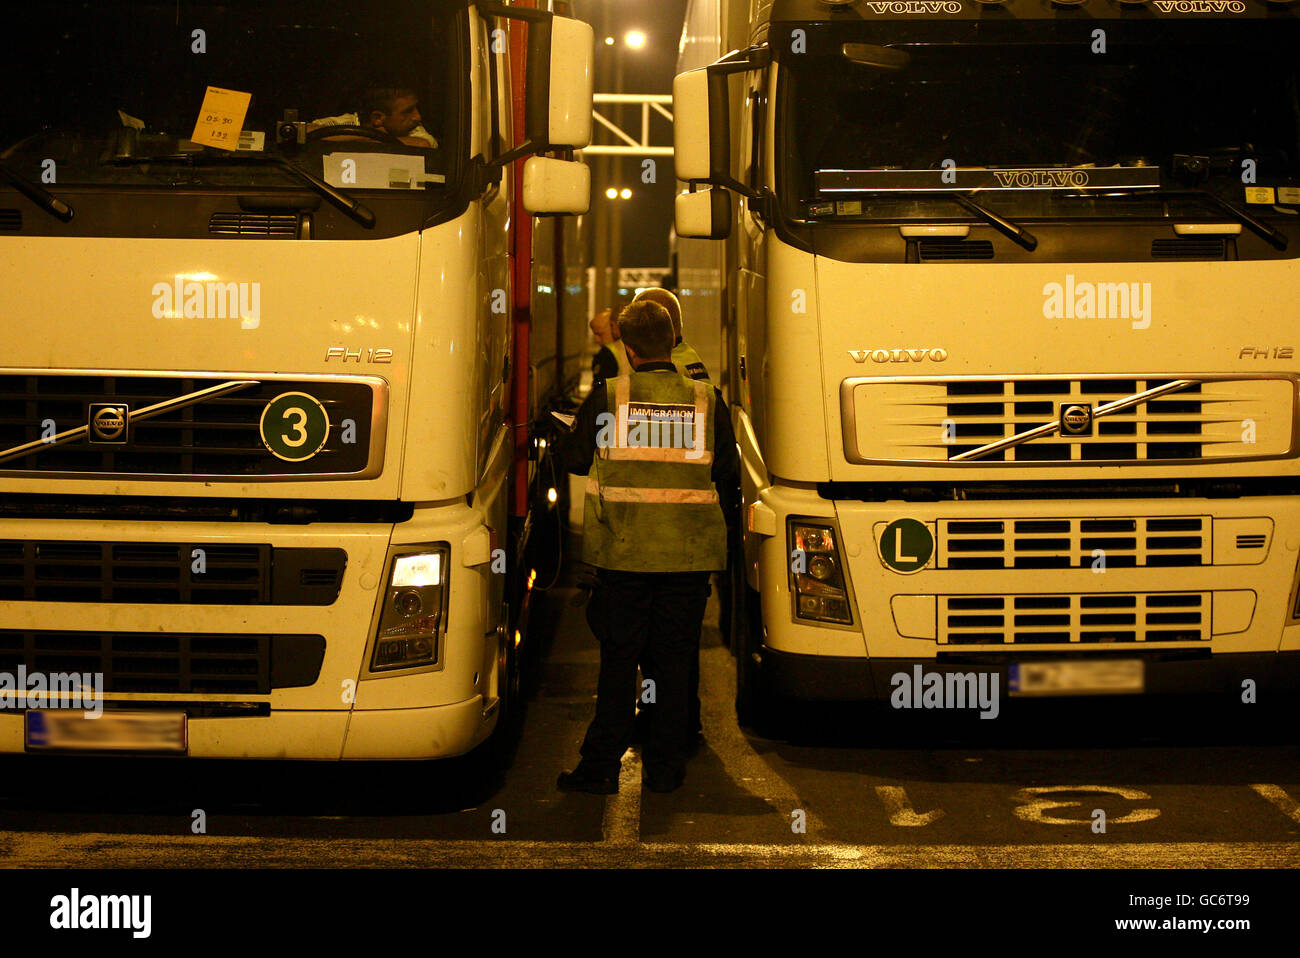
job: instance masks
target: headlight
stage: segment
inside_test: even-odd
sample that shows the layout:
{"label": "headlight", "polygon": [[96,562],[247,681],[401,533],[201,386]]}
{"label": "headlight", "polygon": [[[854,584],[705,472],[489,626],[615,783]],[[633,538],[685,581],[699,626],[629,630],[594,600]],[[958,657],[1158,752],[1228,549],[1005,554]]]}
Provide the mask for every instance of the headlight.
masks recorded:
{"label": "headlight", "polygon": [[792,588],[795,598],[795,613],[798,618],[852,625],[852,617],[834,529],[828,526],[795,522],[790,525],[790,539],[794,556],[791,564]]}
{"label": "headlight", "polygon": [[450,549],[443,547],[394,557],[370,667],[371,672],[408,668],[432,664],[437,661],[440,635],[443,631],[447,592],[446,573]]}

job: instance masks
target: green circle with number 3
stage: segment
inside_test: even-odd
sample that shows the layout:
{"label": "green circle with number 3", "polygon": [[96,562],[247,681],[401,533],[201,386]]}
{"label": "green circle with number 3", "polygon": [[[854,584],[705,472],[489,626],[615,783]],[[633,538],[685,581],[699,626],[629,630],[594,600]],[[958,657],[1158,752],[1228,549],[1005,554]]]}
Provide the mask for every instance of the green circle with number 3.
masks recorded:
{"label": "green circle with number 3", "polygon": [[261,439],[268,450],[279,459],[292,462],[304,461],[316,455],[324,445],[329,434],[330,422],[324,406],[315,398],[305,393],[290,392],[276,396],[264,409],[260,422]]}
{"label": "green circle with number 3", "polygon": [[882,558],[888,567],[897,572],[907,573],[919,570],[929,561],[934,549],[934,539],[929,529],[920,521],[913,519],[900,519],[889,524],[882,533],[880,544]]}

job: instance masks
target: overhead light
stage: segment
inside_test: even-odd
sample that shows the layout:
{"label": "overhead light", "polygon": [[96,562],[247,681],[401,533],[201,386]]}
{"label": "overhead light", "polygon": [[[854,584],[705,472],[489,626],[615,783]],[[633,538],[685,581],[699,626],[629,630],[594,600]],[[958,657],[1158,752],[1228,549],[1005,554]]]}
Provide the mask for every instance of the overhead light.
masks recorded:
{"label": "overhead light", "polygon": [[634,30],[628,32],[625,36],[625,42],[628,47],[635,49],[640,49],[646,46],[647,40],[647,35],[643,32],[638,30]]}
{"label": "overhead light", "polygon": [[621,191],[621,198],[625,200],[632,198],[632,191],[626,188]]}
{"label": "overhead light", "polygon": [[618,198],[619,193],[616,188],[611,187],[606,190],[606,195],[608,199],[613,200]]}
{"label": "overhead light", "polygon": [[607,36],[604,41],[607,46],[611,46],[615,44],[615,38],[611,36]]}

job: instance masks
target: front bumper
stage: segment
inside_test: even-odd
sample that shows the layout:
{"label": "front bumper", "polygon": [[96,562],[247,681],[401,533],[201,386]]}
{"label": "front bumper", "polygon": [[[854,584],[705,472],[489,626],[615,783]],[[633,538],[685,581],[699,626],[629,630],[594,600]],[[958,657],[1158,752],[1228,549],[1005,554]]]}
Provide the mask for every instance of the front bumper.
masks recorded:
{"label": "front bumper", "polygon": [[[916,665],[925,673],[989,673],[999,675],[999,689],[1009,689],[1008,666],[1020,662],[1079,661],[1078,657],[1058,654],[955,655],[938,660],[931,658],[867,658],[795,654],[764,647],[761,651],[761,679],[767,691],[780,697],[808,701],[888,701],[894,688],[890,678],[900,672],[910,675]],[[1105,656],[1112,659],[1139,658],[1144,661],[1145,695],[1190,694],[1241,696],[1246,680],[1254,681],[1256,695],[1300,691],[1300,651],[1209,655],[1203,652],[1193,657],[1172,650],[1167,652],[1116,653]]]}

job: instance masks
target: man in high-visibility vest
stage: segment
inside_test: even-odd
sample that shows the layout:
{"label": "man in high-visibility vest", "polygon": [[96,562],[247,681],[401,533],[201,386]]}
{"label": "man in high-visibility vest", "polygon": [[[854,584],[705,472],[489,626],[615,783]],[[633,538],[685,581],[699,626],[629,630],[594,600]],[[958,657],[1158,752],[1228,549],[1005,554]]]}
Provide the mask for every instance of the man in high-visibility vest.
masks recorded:
{"label": "man in high-visibility vest", "polygon": [[680,372],[692,379],[709,381],[709,374],[698,352],[683,339],[684,335],[681,306],[675,294],[665,288],[649,288],[639,292],[633,301],[649,301],[657,303],[668,311],[674,327],[674,348],[671,355],[671,360]]}
{"label": "man in high-visibility vest", "polygon": [[[588,607],[587,620],[599,642],[601,659],[596,712],[583,742],[581,763],[556,781],[561,790],[612,794],[617,792],[621,757],[630,742],[637,697],[656,702],[644,751],[644,785],[653,791],[672,792],[685,776],[689,673],[698,645],[712,571],[726,567],[726,530],[715,482],[725,482],[738,467],[735,441],[728,417],[713,386],[681,376],[670,361],[674,335],[667,311],[654,302],[635,302],[618,319],[633,372],[592,389],[577,416],[572,432],[557,443],[569,472],[588,475],[584,511],[582,559],[597,568],[597,584]],[[656,664],[652,684],[636,688],[637,665],[647,650]]]}
{"label": "man in high-visibility vest", "polygon": [[[697,351],[684,341],[682,314],[680,303],[675,294],[665,288],[649,288],[639,292],[633,301],[653,301],[666,309],[673,323],[675,344],[670,358],[678,371],[695,380],[709,381],[708,371]],[[689,698],[690,720],[688,724],[688,753],[693,753],[699,746],[702,734],[701,707],[699,696],[699,666],[698,653],[692,663]],[[633,735],[634,743],[643,741],[648,733],[649,718],[653,711],[653,705],[645,704],[638,713]],[[651,655],[641,662],[642,673],[652,677],[654,673],[654,662]],[[720,578],[720,585],[726,585],[726,576]],[[723,507],[726,513],[728,504],[724,502]]]}

